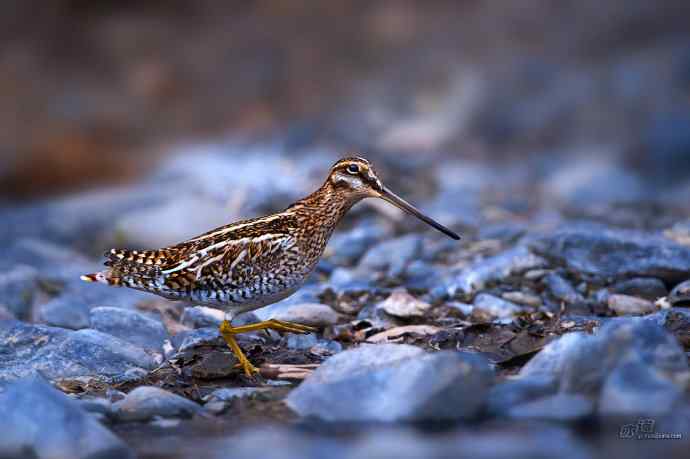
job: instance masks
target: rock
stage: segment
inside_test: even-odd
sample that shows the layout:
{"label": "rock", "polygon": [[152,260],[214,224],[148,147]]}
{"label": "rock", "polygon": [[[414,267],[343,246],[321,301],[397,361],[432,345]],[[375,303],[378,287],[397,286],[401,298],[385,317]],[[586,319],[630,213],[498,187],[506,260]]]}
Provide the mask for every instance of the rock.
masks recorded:
{"label": "rock", "polygon": [[583,303],[584,299],[566,279],[555,273],[548,273],[542,280],[545,284],[552,295],[559,301],[570,305]]}
{"label": "rock", "polygon": [[334,270],[329,280],[328,285],[330,289],[339,294],[368,291],[372,289],[373,285],[371,275],[361,270],[353,270],[339,267]]}
{"label": "rock", "polygon": [[38,311],[38,315],[40,320],[48,325],[58,327],[76,330],[89,327],[89,319],[90,309],[89,305],[79,299],[71,298],[70,295],[63,295],[39,306]]}
{"label": "rock", "polygon": [[555,378],[534,376],[529,378],[511,379],[495,385],[490,389],[487,400],[487,411],[493,415],[506,415],[510,409],[517,405],[523,404],[545,396],[554,394],[557,389],[557,382]]}
{"label": "rock", "polygon": [[542,304],[541,298],[537,295],[532,293],[528,293],[519,291],[514,291],[510,292],[506,292],[501,295],[502,299],[510,302],[532,307],[537,308],[541,306]]}
{"label": "rock", "polygon": [[665,285],[661,280],[654,278],[634,278],[615,283],[611,288],[612,292],[643,298],[651,301],[655,301],[659,298],[666,296],[668,292]]}
{"label": "rock", "polygon": [[664,231],[664,235],[670,239],[682,245],[686,246],[690,246],[690,218],[676,223],[670,228]]}
{"label": "rock", "polygon": [[385,239],[391,235],[391,229],[372,220],[367,220],[350,230],[342,232],[336,232],[332,237],[324,254],[326,258],[336,265],[345,266],[351,266],[358,262],[360,258],[364,255],[369,248]]}
{"label": "rock", "polygon": [[616,367],[606,379],[602,389],[599,404],[599,412],[603,415],[626,416],[634,415],[647,416],[663,415],[669,413],[682,402],[684,390],[675,383],[661,375],[653,368],[648,365],[638,357],[632,356],[624,362]]}
{"label": "rock", "polygon": [[5,392],[0,394],[0,429],[2,436],[0,443],[0,456],[10,458],[30,457],[43,458],[91,458],[135,458],[134,453],[119,439],[104,427],[93,417],[81,409],[78,402],[70,399],[39,378],[27,378],[8,385]]}
{"label": "rock", "polygon": [[618,294],[613,294],[608,297],[608,307],[619,315],[644,315],[656,311],[656,306],[650,301],[644,299],[626,295]]}
{"label": "rock", "polygon": [[668,301],[674,306],[685,306],[690,304],[690,280],[687,280],[676,285],[672,290],[668,296]]}
{"label": "rock", "polygon": [[271,388],[263,387],[235,387],[233,388],[223,388],[214,390],[213,392],[203,397],[203,401],[207,403],[220,401],[223,402],[227,402],[241,398],[250,397],[256,394],[264,393],[272,390]]}
{"label": "rock", "polygon": [[219,327],[225,316],[224,311],[218,309],[202,306],[197,306],[193,307],[185,307],[183,314],[180,321],[184,325],[192,328],[213,327]]}
{"label": "rock", "polygon": [[579,154],[576,159],[562,164],[557,171],[551,171],[541,187],[543,195],[559,202],[579,207],[585,207],[590,206],[594,203],[630,202],[640,199],[646,192],[645,186],[638,175],[628,170],[621,165],[602,158],[610,157],[610,152],[604,152],[597,157],[583,157]]}
{"label": "rock", "polygon": [[481,410],[493,375],[486,362],[477,355],[446,351],[428,354],[413,346],[392,344],[365,345],[342,352],[328,359],[296,389],[291,392],[286,400],[289,407],[302,416],[314,416],[331,421],[379,421],[383,422],[433,420],[452,420],[474,418]]}
{"label": "rock", "polygon": [[[219,227],[234,219],[239,220],[239,215],[233,215],[233,209],[229,209],[227,204],[220,200],[216,200],[204,195],[191,191],[182,196],[177,196],[141,210],[124,212],[114,223],[114,230],[120,239],[130,246],[137,247],[166,247],[206,232],[210,229]],[[184,218],[189,215],[194,215],[194,218]]]}
{"label": "rock", "polygon": [[288,348],[293,349],[308,349],[314,346],[318,343],[318,339],[317,335],[313,333],[301,335],[295,334],[288,334],[286,338],[286,344]]}
{"label": "rock", "polygon": [[436,287],[442,287],[444,284],[444,275],[443,270],[435,267],[422,260],[414,260],[405,268],[404,272],[400,273],[400,276],[390,276],[393,277],[402,277],[403,284],[407,289],[414,290],[431,290]]}
{"label": "rock", "polygon": [[113,407],[115,416],[121,421],[145,421],[157,416],[162,417],[191,417],[201,411],[201,407],[195,403],[180,396],[159,388],[151,386],[140,386],[128,393],[124,399],[115,403]]}
{"label": "rock", "polygon": [[39,372],[49,379],[65,378],[80,376],[115,377],[135,368],[152,369],[156,362],[142,349],[122,340],[95,330],[88,329],[73,331],[39,325],[32,325],[16,322],[9,327],[0,329],[0,355],[6,356],[0,362],[0,381],[9,381]]}
{"label": "rock", "polygon": [[12,321],[16,320],[16,317],[13,312],[8,309],[8,308],[1,304],[0,305],[0,323],[4,321]]}
{"label": "rock", "polygon": [[221,338],[218,327],[205,327],[194,330],[181,332],[172,337],[172,345],[177,348],[178,352],[183,352],[201,345],[206,344],[220,342]]}
{"label": "rock", "polygon": [[576,394],[568,394],[560,393],[554,395],[527,402],[513,407],[508,410],[508,416],[519,419],[535,419],[552,421],[567,422],[577,421],[590,416],[594,413],[594,403],[588,398],[584,396]]}
{"label": "rock", "polygon": [[0,273],[0,304],[9,310],[13,316],[19,319],[26,320],[30,318],[34,295],[38,287],[38,272],[34,268],[24,265],[17,265],[6,271]]}
{"label": "rock", "polygon": [[416,234],[409,234],[404,236],[384,241],[372,247],[359,262],[359,268],[368,271],[381,271],[385,270],[400,271],[408,264],[421,256],[423,245],[423,240],[421,236]]}
{"label": "rock", "polygon": [[134,309],[138,303],[150,299],[150,294],[130,289],[119,289],[100,284],[82,282],[75,273],[75,278],[68,282],[58,296],[39,306],[38,311],[39,318],[49,325],[73,329],[88,328],[90,320],[90,312],[94,307],[105,306],[127,309]]}
{"label": "rock", "polygon": [[228,348],[228,352],[205,352],[196,356],[195,360],[192,364],[185,367],[183,371],[192,375],[192,377],[206,380],[224,378],[228,377],[236,372],[235,365],[237,361],[233,354],[230,353]]}
{"label": "rock", "polygon": [[136,311],[127,310],[119,308],[109,307],[98,307],[91,310],[90,321],[91,328],[114,336],[151,352],[161,353],[164,341],[170,338],[165,326],[160,322]]}
{"label": "rock", "polygon": [[470,296],[483,289],[487,284],[501,281],[506,278],[529,270],[543,268],[547,266],[546,260],[533,254],[524,246],[519,246],[476,263],[464,269],[451,283],[448,287],[448,294],[452,297],[459,293],[463,295]]}
{"label": "rock", "polygon": [[507,319],[511,318],[516,314],[524,310],[523,308],[511,302],[502,299],[493,295],[485,293],[479,293],[474,300],[474,308],[473,313],[477,313],[478,309],[488,314],[493,317],[500,319]]}
{"label": "rock", "polygon": [[661,237],[631,230],[614,229],[594,224],[571,225],[534,241],[530,246],[539,254],[566,266],[568,270],[577,273],[582,273],[598,278],[655,277],[667,282],[677,282],[690,277],[690,247],[682,246]]}
{"label": "rock", "polygon": [[431,305],[420,300],[411,295],[404,289],[395,289],[387,299],[380,303],[377,307],[381,309],[390,315],[402,318],[422,317],[431,309]]}
{"label": "rock", "polygon": [[290,304],[272,313],[263,309],[259,309],[254,312],[256,316],[263,320],[275,319],[283,321],[293,322],[316,327],[324,327],[336,324],[340,316],[330,306],[318,303],[297,303],[295,304]]}
{"label": "rock", "polygon": [[[599,397],[605,393],[602,388],[616,383],[618,376],[632,363],[644,366],[665,384],[649,385],[645,379],[625,379],[628,393],[646,394],[649,398],[666,398],[665,394],[653,392],[674,386],[678,390],[683,391],[690,379],[687,358],[674,337],[668,333],[656,321],[644,318],[612,319],[603,325],[596,335],[590,336],[583,333],[569,333],[550,343],[521,369],[520,377],[532,377],[537,376],[557,379],[561,392],[573,394],[577,393],[592,397]],[[644,404],[644,400],[639,400],[640,406]]]}

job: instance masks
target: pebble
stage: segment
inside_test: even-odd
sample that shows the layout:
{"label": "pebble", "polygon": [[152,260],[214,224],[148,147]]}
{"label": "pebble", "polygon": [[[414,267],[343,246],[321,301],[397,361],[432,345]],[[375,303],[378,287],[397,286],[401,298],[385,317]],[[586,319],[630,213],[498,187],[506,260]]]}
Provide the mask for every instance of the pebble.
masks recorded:
{"label": "pebble", "polygon": [[215,327],[219,327],[225,316],[224,311],[214,308],[202,306],[196,306],[194,307],[185,307],[180,322],[184,325],[192,328]]}
{"label": "pebble", "polygon": [[519,291],[513,291],[511,292],[506,292],[501,295],[502,299],[515,303],[536,308],[540,307],[542,305],[542,301],[540,297],[536,294],[523,292]]}
{"label": "pebble", "polygon": [[26,265],[18,265],[0,273],[0,304],[10,312],[15,317],[26,321],[31,315],[31,309],[36,291],[38,287],[38,273],[36,269]]}
{"label": "pebble", "polygon": [[583,395],[559,393],[532,401],[526,402],[512,407],[508,410],[507,415],[512,418],[521,419],[542,420],[564,422],[574,422],[593,415],[595,406],[593,401]]}
{"label": "pebble", "polygon": [[399,270],[420,256],[422,252],[423,244],[422,236],[415,234],[410,234],[396,238],[386,240],[377,244],[367,251],[363,258],[359,262],[358,267],[366,271]]}
{"label": "pebble", "polygon": [[542,280],[547,287],[550,293],[559,301],[570,305],[583,303],[584,299],[566,279],[555,273],[548,273]]}
{"label": "pebble", "polygon": [[201,407],[195,403],[187,399],[157,387],[151,386],[140,386],[128,393],[124,399],[113,404],[114,416],[120,421],[146,421],[154,417],[174,418],[179,417],[185,418],[193,416],[201,411]]}
{"label": "pebble", "polygon": [[608,307],[618,315],[642,315],[649,314],[657,310],[654,303],[645,299],[637,298],[633,296],[618,294],[613,294],[608,297]]}
{"label": "pebble", "polygon": [[489,314],[489,315],[498,319],[507,319],[511,318],[516,314],[520,313],[524,309],[516,304],[487,293],[479,293],[476,297],[473,304],[474,308],[473,313],[477,313],[479,310]]}
{"label": "pebble", "polygon": [[500,281],[512,275],[516,275],[529,270],[547,267],[546,260],[533,254],[525,246],[521,245],[494,256],[478,262],[464,269],[448,286],[448,293],[452,298],[457,294],[471,296],[484,288],[487,284]]}
{"label": "pebble", "polygon": [[396,317],[405,318],[422,317],[431,309],[431,305],[418,299],[410,294],[404,289],[396,289],[383,301],[377,307],[389,314]]}
{"label": "pebble", "polygon": [[674,306],[685,306],[690,304],[690,280],[687,280],[676,285],[672,290],[668,296],[668,301]]}
{"label": "pebble", "polygon": [[610,290],[614,293],[629,295],[646,299],[651,301],[655,301],[659,298],[666,296],[668,291],[665,285],[661,280],[654,278],[634,278],[618,282],[611,286]]}
{"label": "pebble", "polygon": [[364,345],[342,352],[328,359],[297,388],[292,391],[286,399],[288,406],[302,416],[314,416],[329,421],[392,422],[396,421],[453,420],[473,418],[481,412],[488,389],[493,380],[493,374],[485,360],[474,354],[446,351],[429,354],[414,346],[395,344]]}
{"label": "pebble", "polygon": [[265,311],[261,309],[255,311],[254,314],[262,320],[274,319],[316,327],[325,327],[336,324],[340,320],[340,315],[329,306],[321,303],[297,303],[287,305],[284,307],[273,311],[270,315]]}
{"label": "pebble", "polygon": [[151,352],[162,353],[163,343],[170,338],[165,326],[159,321],[139,312],[120,308],[108,307],[98,307],[91,310],[90,317],[90,324],[91,328],[111,335],[133,344]]}

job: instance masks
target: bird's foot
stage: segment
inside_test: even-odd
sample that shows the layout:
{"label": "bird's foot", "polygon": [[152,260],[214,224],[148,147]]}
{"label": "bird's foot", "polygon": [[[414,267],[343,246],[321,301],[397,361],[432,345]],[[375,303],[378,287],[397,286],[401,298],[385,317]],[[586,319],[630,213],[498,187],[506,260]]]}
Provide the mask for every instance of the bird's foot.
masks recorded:
{"label": "bird's foot", "polygon": [[238,361],[236,367],[242,368],[247,377],[252,377],[254,374],[259,373],[259,369],[253,366],[242,351],[237,342],[234,335],[238,333],[236,328],[232,327],[229,321],[223,321],[218,329],[220,333]]}

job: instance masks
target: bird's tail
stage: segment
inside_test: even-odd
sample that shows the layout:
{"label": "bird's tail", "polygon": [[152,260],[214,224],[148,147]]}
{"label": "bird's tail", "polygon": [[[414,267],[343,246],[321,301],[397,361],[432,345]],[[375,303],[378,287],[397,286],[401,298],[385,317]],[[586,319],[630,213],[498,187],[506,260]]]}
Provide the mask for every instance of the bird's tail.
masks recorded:
{"label": "bird's tail", "polygon": [[106,270],[95,273],[87,274],[80,276],[80,279],[86,282],[95,282],[113,286],[122,286],[122,278],[114,275],[110,270]]}

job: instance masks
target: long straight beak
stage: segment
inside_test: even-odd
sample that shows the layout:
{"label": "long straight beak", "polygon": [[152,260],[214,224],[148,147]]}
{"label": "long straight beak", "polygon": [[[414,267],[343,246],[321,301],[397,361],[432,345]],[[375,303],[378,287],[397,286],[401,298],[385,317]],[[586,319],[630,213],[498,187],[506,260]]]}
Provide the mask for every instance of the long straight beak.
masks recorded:
{"label": "long straight beak", "polygon": [[380,195],[381,198],[401,209],[413,215],[453,239],[459,240],[460,236],[431,218],[425,215],[419,210],[411,204],[391,191],[388,187],[383,186]]}

